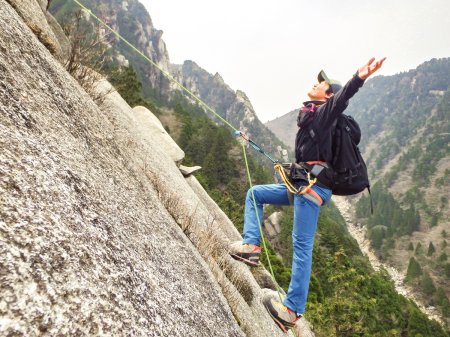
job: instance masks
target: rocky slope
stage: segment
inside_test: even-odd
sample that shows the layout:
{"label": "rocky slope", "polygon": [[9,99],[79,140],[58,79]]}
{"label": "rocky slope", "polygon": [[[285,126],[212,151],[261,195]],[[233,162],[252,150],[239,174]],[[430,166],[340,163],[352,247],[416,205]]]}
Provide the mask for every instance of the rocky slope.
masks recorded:
{"label": "rocky slope", "polygon": [[[97,84],[94,97],[102,97],[101,103],[95,102],[65,70],[49,51],[53,51],[42,37],[51,32],[46,26],[37,37],[30,28],[31,22],[22,12],[34,1],[0,0],[0,205],[0,334],[11,336],[31,336],[52,335],[67,336],[110,335],[157,336],[278,336],[282,335],[261,304],[261,295],[272,290],[261,288],[254,278],[273,288],[264,269],[252,270],[230,258],[226,248],[229,242],[241,238],[232,223],[209,197],[194,176],[183,177],[177,165],[183,154],[148,111],[138,108],[133,111],[105,80]],[[34,19],[45,20],[45,15],[40,8],[28,15]],[[312,336],[302,320],[297,333],[303,336]]]}
{"label": "rocky slope", "polygon": [[367,228],[359,223],[355,223],[354,206],[349,202],[348,198],[340,196],[333,196],[333,201],[343,216],[350,234],[356,239],[362,252],[369,260],[374,269],[378,270],[383,267],[388,273],[395,285],[395,288],[398,293],[414,301],[418,306],[428,317],[444,324],[440,314],[435,307],[429,306],[415,296],[414,290],[404,282],[405,277],[405,273],[399,271],[394,267],[387,265],[380,261],[370,244],[367,233]]}

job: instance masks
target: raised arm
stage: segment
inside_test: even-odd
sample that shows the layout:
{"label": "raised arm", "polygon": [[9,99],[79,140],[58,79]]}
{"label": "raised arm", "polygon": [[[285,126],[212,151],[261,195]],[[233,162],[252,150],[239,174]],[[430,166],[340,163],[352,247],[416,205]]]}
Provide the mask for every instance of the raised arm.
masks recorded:
{"label": "raised arm", "polygon": [[383,63],[386,59],[386,57],[385,57],[374,63],[375,59],[376,58],[371,58],[368,62],[368,63],[358,69],[358,75],[361,79],[365,80],[366,79],[379,69],[380,69]]}
{"label": "raised arm", "polygon": [[357,73],[348,81],[344,87],[335,94],[329,98],[327,102],[320,107],[317,112],[318,114],[316,121],[317,125],[326,130],[331,126],[336,118],[347,108],[349,99],[353,97],[359,89],[364,84],[364,80],[366,79],[379,69],[380,69],[383,63],[386,58],[383,58],[376,62],[374,62],[376,58],[371,58],[366,64],[359,68]]}

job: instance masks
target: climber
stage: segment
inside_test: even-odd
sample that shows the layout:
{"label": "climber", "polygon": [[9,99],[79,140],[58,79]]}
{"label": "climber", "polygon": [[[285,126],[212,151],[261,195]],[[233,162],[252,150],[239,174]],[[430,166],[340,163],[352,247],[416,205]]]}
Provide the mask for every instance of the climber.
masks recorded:
{"label": "climber", "polygon": [[[258,266],[261,251],[260,244],[261,237],[258,220],[263,218],[263,204],[286,205],[293,204],[294,208],[293,230],[292,234],[293,242],[293,255],[291,279],[286,297],[282,303],[270,296],[264,297],[263,302],[270,315],[283,331],[287,332],[304,313],[310,280],[314,239],[321,205],[328,202],[331,198],[332,190],[319,180],[310,188],[308,193],[302,194],[289,195],[285,184],[279,184],[257,185],[248,191],[245,204],[243,240],[230,245],[230,253],[232,257],[251,266]],[[338,81],[329,79],[323,70],[318,74],[318,81],[308,93],[310,100],[304,103],[297,118],[298,130],[295,143],[296,163],[319,162],[325,165],[331,161],[332,151],[332,127],[334,122],[346,108],[349,100],[362,86],[365,80],[381,67],[385,58],[375,62],[375,58],[371,58],[368,63],[359,68],[356,73],[343,88]],[[299,189],[308,184],[309,178],[313,173],[304,168],[296,170],[294,182]],[[322,136],[319,145],[312,141],[310,133],[312,129],[311,124]],[[257,210],[253,208],[256,203]]]}

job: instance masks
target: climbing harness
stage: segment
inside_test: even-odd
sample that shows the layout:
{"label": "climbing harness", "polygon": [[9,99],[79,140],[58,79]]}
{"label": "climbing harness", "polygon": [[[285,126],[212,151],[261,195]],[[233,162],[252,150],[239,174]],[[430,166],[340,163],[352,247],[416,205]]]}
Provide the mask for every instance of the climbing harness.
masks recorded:
{"label": "climbing harness", "polygon": [[[297,164],[292,163],[284,164],[278,163],[273,166],[280,176],[283,182],[286,186],[288,191],[291,195],[303,195],[312,201],[317,203],[319,205],[323,205],[323,199],[311,188],[317,183],[317,177],[312,178],[309,170],[305,170],[308,183],[308,185],[304,185],[296,188],[286,171],[288,167],[292,171],[292,166]],[[308,195],[309,194],[314,199],[311,199]]]}
{"label": "climbing harness", "polygon": [[[213,114],[226,125],[233,129],[236,135],[238,135],[252,146],[256,150],[264,155],[274,163],[278,163],[278,161],[273,159],[266,153],[262,149],[262,148],[255,143],[242,132],[238,130],[231,124],[217,113],[217,112],[178,81],[169,73],[164,70],[156,63],[148,57],[122,36],[92,12],[92,11],[77,0],[72,0],[98,22],[112,33],[157,69],[170,81],[174,83],[183,90],[191,97],[208,111]],[[253,192],[250,172],[244,142],[242,145],[248,179],[252,196],[255,206],[255,210],[262,241],[272,279],[277,288],[279,299],[282,300],[281,295],[281,288],[276,281],[271,263],[266,244],[262,229],[261,221],[257,212],[256,203]]]}

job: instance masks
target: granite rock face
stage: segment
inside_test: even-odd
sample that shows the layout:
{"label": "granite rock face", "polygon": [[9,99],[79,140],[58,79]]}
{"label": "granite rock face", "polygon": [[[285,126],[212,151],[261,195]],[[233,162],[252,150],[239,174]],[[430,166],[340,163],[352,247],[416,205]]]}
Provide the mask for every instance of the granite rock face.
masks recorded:
{"label": "granite rock face", "polygon": [[227,249],[229,242],[240,239],[238,231],[192,175],[185,178],[177,166],[182,157],[176,144],[163,133],[149,111],[130,108],[117,92],[109,90],[109,83],[101,81],[95,90],[105,96],[98,106],[36,38],[15,10],[4,0],[0,0],[0,313],[0,335],[13,336],[246,336],[254,337],[284,336],[266,312],[261,302],[264,291],[261,287],[275,288],[264,269],[250,269],[229,256]]}
{"label": "granite rock face", "polygon": [[36,36],[54,55],[60,56],[62,53],[61,47],[55,35],[46,18],[45,9],[46,5],[45,1],[27,0],[6,0],[13,7]]}
{"label": "granite rock face", "polygon": [[[141,146],[126,127],[114,123],[114,115],[106,116],[35,38],[13,9],[4,0],[0,0],[0,167],[0,283],[1,335],[32,336],[48,335],[73,336],[118,336],[122,335],[145,336],[244,336],[206,263],[163,205],[155,189],[144,172],[145,156],[137,150]],[[153,157],[147,161],[168,161],[155,145]],[[178,170],[172,161],[174,172]]]}

